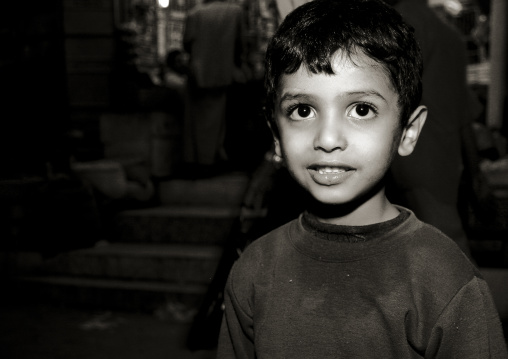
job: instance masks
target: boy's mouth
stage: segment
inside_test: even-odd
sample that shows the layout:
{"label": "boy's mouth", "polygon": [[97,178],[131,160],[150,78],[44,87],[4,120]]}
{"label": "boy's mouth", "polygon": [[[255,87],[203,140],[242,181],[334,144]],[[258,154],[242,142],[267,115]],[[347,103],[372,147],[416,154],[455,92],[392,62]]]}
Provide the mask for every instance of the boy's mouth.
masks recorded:
{"label": "boy's mouth", "polygon": [[342,168],[329,167],[325,167],[323,168],[319,168],[315,169],[320,173],[318,174],[322,174],[339,173],[346,172],[346,169]]}
{"label": "boy's mouth", "polygon": [[354,169],[348,166],[342,165],[337,166],[321,165],[313,165],[308,167],[309,172],[313,180],[317,183],[321,185],[329,186],[339,184],[346,180],[351,175],[354,173]]}
{"label": "boy's mouth", "polygon": [[308,169],[314,171],[321,173],[340,173],[349,171],[354,170],[354,168],[348,165],[341,163],[316,163],[308,166]]}

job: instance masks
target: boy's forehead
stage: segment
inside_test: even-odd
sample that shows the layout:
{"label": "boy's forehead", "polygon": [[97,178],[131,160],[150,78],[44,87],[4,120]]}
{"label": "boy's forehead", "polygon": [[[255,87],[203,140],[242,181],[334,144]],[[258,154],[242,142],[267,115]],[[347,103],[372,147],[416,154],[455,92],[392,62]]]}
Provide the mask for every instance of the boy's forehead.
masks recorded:
{"label": "boy's forehead", "polygon": [[360,51],[357,51],[349,53],[342,50],[338,50],[331,56],[330,60],[331,66],[334,72],[336,73],[346,68],[354,66],[359,67],[380,67],[379,69],[381,72],[383,67],[380,64],[364,53]]}
{"label": "boy's forehead", "polygon": [[[365,69],[375,76],[369,77],[371,80],[375,79],[383,79],[382,81],[388,89],[396,93],[397,93],[392,81],[391,77],[387,68],[364,53],[360,51],[349,53],[342,50],[337,50],[330,58],[330,64],[334,74],[336,75],[356,69]],[[293,78],[296,73],[305,74],[310,77],[317,74],[311,71],[305,64],[302,64],[298,70],[293,74],[283,74],[279,82],[279,91],[286,84],[289,78]]]}

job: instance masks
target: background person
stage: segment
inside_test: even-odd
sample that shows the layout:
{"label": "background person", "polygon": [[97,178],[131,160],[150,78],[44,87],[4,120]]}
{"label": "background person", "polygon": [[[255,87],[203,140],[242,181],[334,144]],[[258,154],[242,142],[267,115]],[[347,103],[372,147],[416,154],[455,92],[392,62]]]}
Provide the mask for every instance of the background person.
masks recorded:
{"label": "background person", "polygon": [[226,110],[229,88],[233,83],[236,71],[241,65],[243,29],[242,14],[242,9],[240,5],[218,0],[209,0],[191,10],[186,19],[185,29],[183,41],[185,49],[189,55],[188,93],[184,129],[184,143],[183,160],[188,166],[190,171],[199,176],[206,176],[212,174],[220,162],[228,161],[224,145],[226,130]]}
{"label": "background person", "polygon": [[480,116],[482,108],[477,98],[473,96],[467,84],[466,71],[467,63],[466,46],[458,31],[440,19],[424,0],[383,0],[395,8],[409,24],[415,28],[415,35],[423,53],[423,89],[422,102],[428,109],[427,120],[414,153],[409,157],[396,157],[391,168],[392,184],[389,188],[389,194],[394,202],[404,205],[414,211],[418,218],[437,227],[454,240],[466,254],[471,255],[468,241],[458,209],[459,191],[462,176],[475,185],[476,194],[481,194],[485,185],[480,172],[478,154],[472,127],[473,121]]}

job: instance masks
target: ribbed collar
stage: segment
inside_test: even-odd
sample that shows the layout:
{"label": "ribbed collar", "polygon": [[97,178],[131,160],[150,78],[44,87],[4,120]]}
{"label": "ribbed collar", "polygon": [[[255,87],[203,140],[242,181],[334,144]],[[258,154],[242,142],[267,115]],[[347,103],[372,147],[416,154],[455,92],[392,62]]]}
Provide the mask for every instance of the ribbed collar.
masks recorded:
{"label": "ribbed collar", "polygon": [[421,223],[409,209],[398,206],[400,213],[397,217],[385,222],[363,226],[346,226],[320,223],[314,216],[306,212],[301,215],[298,220],[293,222],[289,229],[290,241],[299,252],[318,260],[333,262],[354,261],[386,252],[406,238],[409,233],[420,227]]}

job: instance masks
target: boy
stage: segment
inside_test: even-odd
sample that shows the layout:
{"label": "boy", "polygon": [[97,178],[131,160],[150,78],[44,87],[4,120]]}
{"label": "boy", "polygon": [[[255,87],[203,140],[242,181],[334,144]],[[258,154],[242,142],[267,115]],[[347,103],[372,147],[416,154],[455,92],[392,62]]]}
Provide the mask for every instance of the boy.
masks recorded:
{"label": "boy", "polygon": [[436,229],[419,221],[408,209],[392,205],[385,197],[383,179],[395,155],[407,156],[413,151],[426,117],[426,108],[419,105],[421,94],[421,56],[411,29],[401,19],[396,11],[378,0],[314,0],[296,9],[283,22],[268,47],[266,58],[266,84],[276,151],[296,181],[309,193],[312,200],[304,213],[298,218],[262,237],[249,246],[232,268],[225,291],[225,310],[218,347],[219,358],[508,358],[499,318],[488,288],[480,274],[454,242]]}

